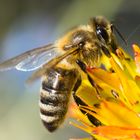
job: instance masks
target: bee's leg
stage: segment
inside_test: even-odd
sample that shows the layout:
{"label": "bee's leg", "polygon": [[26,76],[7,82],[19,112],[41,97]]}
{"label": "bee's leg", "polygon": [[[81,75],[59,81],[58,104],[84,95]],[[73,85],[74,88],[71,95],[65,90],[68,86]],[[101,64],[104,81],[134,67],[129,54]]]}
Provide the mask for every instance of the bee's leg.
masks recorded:
{"label": "bee's leg", "polygon": [[87,73],[86,70],[86,66],[87,68],[86,64],[81,61],[82,60],[77,59],[76,62],[83,72]]}
{"label": "bee's leg", "polygon": [[[82,82],[82,80],[80,76],[79,77],[73,89],[73,96],[75,103],[79,106],[80,105],[87,106],[76,94],[76,93]],[[84,114],[86,114],[86,112],[82,110],[79,110]]]}
{"label": "bee's leg", "polygon": [[[73,90],[73,96],[75,103],[79,106],[80,105],[85,106],[89,106],[77,96],[76,97],[76,93],[82,82],[81,77],[79,77],[77,81]],[[96,118],[82,110],[80,110],[81,112],[87,116],[91,123],[95,125],[96,126],[101,125],[101,124]]]}
{"label": "bee's leg", "polygon": [[76,82],[72,91],[75,93],[78,89],[80,86],[82,82],[81,76],[79,76]]}
{"label": "bee's leg", "polygon": [[93,79],[88,75],[87,76],[89,81],[91,85],[95,88],[97,95],[96,95],[99,100],[101,98],[100,94],[100,90],[102,90],[102,88],[98,85],[97,85]]}
{"label": "bee's leg", "polygon": [[[77,96],[76,97],[76,93],[82,82],[82,80],[80,76],[79,77],[73,89],[73,96],[74,100],[78,106],[80,105],[85,106],[89,106]],[[88,113],[82,110],[80,110],[84,115],[85,113],[91,123],[96,126],[102,125],[101,124],[101,122],[94,117]]]}
{"label": "bee's leg", "polygon": [[106,48],[108,47],[102,46],[101,47],[103,52],[106,56],[110,58],[111,56],[111,55],[108,49]]}
{"label": "bee's leg", "polygon": [[[97,94],[99,97],[99,90],[98,92],[99,88],[99,87],[94,81],[87,73],[86,70],[86,66],[82,61],[78,60],[75,62],[78,64],[82,71],[84,71],[87,75],[87,77],[92,86],[96,89]],[[76,97],[76,92],[78,88],[79,88],[82,82],[81,76],[80,79],[77,80],[77,84],[76,82],[73,92],[74,90],[73,95],[74,99],[77,105],[88,106],[85,102],[83,102],[77,95]],[[95,125],[96,126],[102,125],[101,122],[91,115],[82,110],[81,111],[82,113],[87,115],[87,116],[91,123]],[[80,84],[78,84],[79,82]]]}
{"label": "bee's leg", "polygon": [[81,61],[82,60],[77,59],[76,63],[78,64],[82,71],[86,73],[87,75],[87,77],[92,86],[96,89],[98,99],[99,98],[100,98],[99,90],[102,89],[98,86],[100,85],[97,85],[94,81],[88,74],[86,70],[86,66],[87,68],[86,64]]}

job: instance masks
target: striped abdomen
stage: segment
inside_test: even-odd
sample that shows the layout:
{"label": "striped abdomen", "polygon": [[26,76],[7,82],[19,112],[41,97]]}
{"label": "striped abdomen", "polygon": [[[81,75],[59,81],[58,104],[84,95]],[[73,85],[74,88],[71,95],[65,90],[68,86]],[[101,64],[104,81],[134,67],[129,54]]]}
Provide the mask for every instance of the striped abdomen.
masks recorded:
{"label": "striped abdomen", "polygon": [[41,91],[40,94],[40,103],[39,101],[40,107],[40,116],[46,128],[51,132],[52,132],[58,128],[59,126],[63,121],[67,112],[70,95],[73,88],[77,79],[77,71],[73,69],[71,70],[67,70],[60,68],[52,68],[54,69],[49,69],[46,73],[43,78]]}

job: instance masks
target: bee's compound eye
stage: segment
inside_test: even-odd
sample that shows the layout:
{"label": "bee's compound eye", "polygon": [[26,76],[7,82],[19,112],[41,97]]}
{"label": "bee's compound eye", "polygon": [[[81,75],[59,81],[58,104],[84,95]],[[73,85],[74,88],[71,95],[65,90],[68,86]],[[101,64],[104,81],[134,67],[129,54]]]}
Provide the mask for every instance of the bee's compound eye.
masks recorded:
{"label": "bee's compound eye", "polygon": [[102,27],[98,26],[96,30],[97,36],[99,39],[100,40],[104,39],[106,43],[108,42],[109,38],[107,31]]}

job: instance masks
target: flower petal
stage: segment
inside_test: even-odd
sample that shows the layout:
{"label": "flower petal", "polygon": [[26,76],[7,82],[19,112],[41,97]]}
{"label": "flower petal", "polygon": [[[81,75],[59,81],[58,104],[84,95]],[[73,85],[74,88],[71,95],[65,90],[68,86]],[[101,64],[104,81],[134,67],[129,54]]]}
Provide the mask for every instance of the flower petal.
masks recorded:
{"label": "flower petal", "polygon": [[[82,111],[83,110],[92,115],[102,122],[105,125],[119,126],[124,127],[130,127],[128,126],[135,127],[139,127],[140,122],[140,118],[138,114],[131,110],[124,104],[120,102],[109,101],[103,100],[105,101],[102,101],[98,107],[82,107]],[[126,115],[124,117],[124,114],[128,114]]]}
{"label": "flower petal", "polygon": [[132,47],[134,51],[135,61],[137,67],[137,71],[140,75],[140,48],[135,44],[134,43]]}

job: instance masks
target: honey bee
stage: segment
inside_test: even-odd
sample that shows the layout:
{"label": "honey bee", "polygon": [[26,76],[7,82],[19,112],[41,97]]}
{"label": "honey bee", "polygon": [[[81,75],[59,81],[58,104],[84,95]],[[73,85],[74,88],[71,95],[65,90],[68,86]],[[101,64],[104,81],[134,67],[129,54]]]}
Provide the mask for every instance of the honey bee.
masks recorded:
{"label": "honey bee", "polygon": [[87,25],[81,25],[76,27],[72,29],[62,37],[53,43],[42,47],[33,49],[0,64],[0,70],[8,70],[14,68],[20,71],[32,71],[37,70],[33,74],[29,79],[30,83],[31,82],[39,78],[42,78],[42,84],[40,92],[40,99],[39,103],[40,109],[40,115],[41,119],[48,131],[52,132],[58,128],[61,125],[65,118],[68,108],[70,97],[73,91],[77,92],[76,91],[80,84],[79,79],[81,79],[80,68],[78,62],[83,62],[87,65],[93,66],[97,66],[100,62],[101,56],[102,58],[103,53],[109,57],[111,52],[115,53],[118,45],[115,38],[113,31],[113,26],[108,20],[100,16],[96,16],[98,17],[91,18]]}

